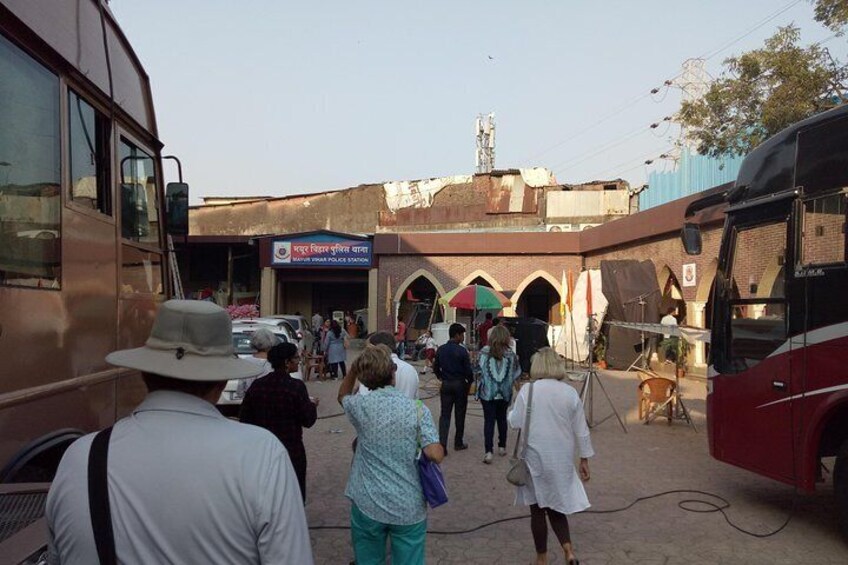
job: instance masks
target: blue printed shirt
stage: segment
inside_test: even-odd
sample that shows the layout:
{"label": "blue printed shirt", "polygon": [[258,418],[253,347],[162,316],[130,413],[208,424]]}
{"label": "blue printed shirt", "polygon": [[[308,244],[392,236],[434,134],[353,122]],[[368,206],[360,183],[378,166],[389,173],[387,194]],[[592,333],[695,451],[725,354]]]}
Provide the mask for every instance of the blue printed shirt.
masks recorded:
{"label": "blue printed shirt", "polygon": [[[358,436],[357,448],[345,493],[367,517],[384,524],[403,525],[418,524],[426,519],[426,506],[421,487],[416,461],[419,427],[419,403],[390,386],[374,390],[368,395],[350,395],[343,398],[342,405]],[[420,434],[422,447],[439,442],[439,438],[428,408],[422,402],[420,413]]]}
{"label": "blue printed shirt", "polygon": [[517,355],[510,350],[505,351],[502,360],[496,359],[490,355],[490,349],[487,345],[480,353],[479,364],[481,375],[477,394],[479,399],[486,401],[503,400],[509,403],[512,398],[514,381],[521,375],[521,369]]}

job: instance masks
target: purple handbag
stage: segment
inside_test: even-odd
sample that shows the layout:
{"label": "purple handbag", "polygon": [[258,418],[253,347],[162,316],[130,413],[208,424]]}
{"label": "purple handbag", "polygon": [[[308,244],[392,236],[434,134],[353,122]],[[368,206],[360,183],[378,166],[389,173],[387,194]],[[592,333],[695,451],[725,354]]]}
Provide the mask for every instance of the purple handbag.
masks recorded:
{"label": "purple handbag", "polygon": [[421,411],[422,403],[419,399],[417,402],[418,424],[418,448],[417,463],[420,481],[424,498],[431,508],[435,508],[448,502],[448,496],[445,481],[440,466],[436,463],[428,459],[421,446]]}

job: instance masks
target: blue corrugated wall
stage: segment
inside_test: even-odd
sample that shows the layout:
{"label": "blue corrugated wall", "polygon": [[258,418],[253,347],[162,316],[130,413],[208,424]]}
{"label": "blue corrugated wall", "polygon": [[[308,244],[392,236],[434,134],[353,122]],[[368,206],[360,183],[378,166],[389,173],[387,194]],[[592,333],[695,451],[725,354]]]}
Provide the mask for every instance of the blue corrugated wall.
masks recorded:
{"label": "blue corrugated wall", "polygon": [[640,200],[639,204],[640,210],[644,210],[735,180],[741,164],[744,157],[736,156],[718,159],[692,153],[689,149],[683,149],[676,170],[664,172],[655,171],[648,174],[648,188],[639,195]]}

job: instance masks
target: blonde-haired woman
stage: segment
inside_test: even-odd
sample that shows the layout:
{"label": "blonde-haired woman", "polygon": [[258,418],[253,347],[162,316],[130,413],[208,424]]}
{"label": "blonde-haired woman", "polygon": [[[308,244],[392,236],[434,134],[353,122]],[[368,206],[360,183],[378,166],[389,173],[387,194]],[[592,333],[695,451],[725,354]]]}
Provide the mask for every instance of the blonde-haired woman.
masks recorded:
{"label": "blonde-haired woman", "polygon": [[[391,358],[391,351],[385,344],[365,349],[354,362],[340,386],[338,399],[356,430],[358,440],[345,494],[351,501],[351,535],[357,564],[385,564],[387,538],[391,539],[392,564],[424,565],[426,538],[426,505],[417,469],[416,454],[419,444],[428,458],[437,463],[442,461],[444,452],[429,410],[426,406],[394,388],[396,366]],[[372,392],[366,395],[352,394],[357,379]]]}
{"label": "blonde-haired woman", "polygon": [[507,327],[502,324],[492,327],[488,335],[488,344],[480,352],[479,364],[481,375],[477,395],[483,407],[484,419],[484,455],[483,462],[489,464],[493,458],[493,443],[494,429],[496,422],[498,429],[498,449],[501,456],[506,455],[507,433],[507,411],[513,395],[513,384],[521,373],[518,357],[510,348],[511,335]]}
{"label": "blonde-haired woman", "polygon": [[[531,506],[531,529],[535,544],[537,565],[547,564],[547,531],[546,516],[565,554],[568,565],[578,565],[572,546],[567,515],[584,510],[590,506],[582,483],[590,479],[588,459],[594,455],[581,401],[576,389],[561,381],[566,373],[563,361],[551,348],[543,348],[533,357],[530,374],[533,381],[523,386],[508,417],[511,428],[524,428],[528,402],[532,386],[532,399],[528,429],[523,431],[523,440],[527,441],[526,460],[531,475],[525,486],[517,487],[515,504]],[[579,475],[575,465],[575,457],[579,457]]]}

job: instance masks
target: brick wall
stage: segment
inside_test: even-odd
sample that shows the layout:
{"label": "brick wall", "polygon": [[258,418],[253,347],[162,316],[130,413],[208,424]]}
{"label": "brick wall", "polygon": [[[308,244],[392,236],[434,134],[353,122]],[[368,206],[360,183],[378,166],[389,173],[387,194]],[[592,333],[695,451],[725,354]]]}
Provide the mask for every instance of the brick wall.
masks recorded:
{"label": "brick wall", "polygon": [[602,260],[653,260],[658,277],[664,266],[668,266],[681,284],[683,280],[682,265],[692,263],[696,265],[697,276],[695,286],[681,288],[684,300],[694,302],[703,277],[710,278],[705,284],[712,284],[712,265],[717,258],[721,240],[722,224],[715,224],[702,228],[702,253],[697,256],[690,256],[685,253],[678,234],[674,233],[649,240],[636,241],[595,252],[586,253],[585,263],[588,268],[598,268]]}
{"label": "brick wall", "polygon": [[[576,274],[581,270],[582,260],[578,255],[516,255],[494,256],[437,256],[399,255],[397,256],[383,256],[379,259],[378,322],[379,329],[389,328],[392,323],[392,314],[386,314],[386,297],[388,278],[391,277],[391,301],[397,292],[399,286],[411,275],[420,269],[430,272],[441,284],[446,292],[454,289],[470,275],[476,271],[482,270],[489,274],[501,287],[509,298],[527,277],[539,270],[547,272],[555,281],[561,281],[563,270],[573,270]],[[560,285],[556,284],[557,291]]]}
{"label": "brick wall", "polygon": [[804,231],[802,259],[803,264],[822,264],[843,261],[845,256],[844,210],[840,210],[838,214],[830,213],[812,212],[808,207],[804,219],[805,227]]}
{"label": "brick wall", "polygon": [[[739,232],[736,238],[736,248],[732,272],[732,278],[738,289],[740,298],[747,298],[768,297],[772,295],[774,282],[785,254],[787,227],[786,223],[781,222],[757,227]],[[774,289],[778,291],[773,296],[783,296],[782,289]]]}

